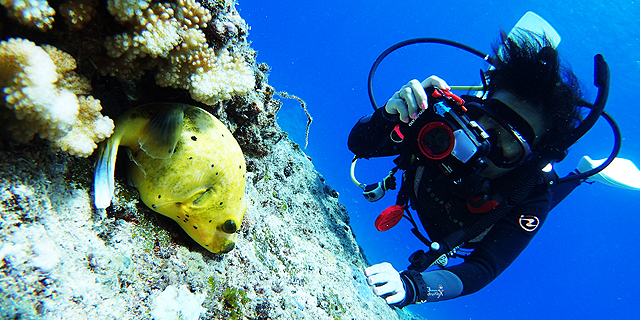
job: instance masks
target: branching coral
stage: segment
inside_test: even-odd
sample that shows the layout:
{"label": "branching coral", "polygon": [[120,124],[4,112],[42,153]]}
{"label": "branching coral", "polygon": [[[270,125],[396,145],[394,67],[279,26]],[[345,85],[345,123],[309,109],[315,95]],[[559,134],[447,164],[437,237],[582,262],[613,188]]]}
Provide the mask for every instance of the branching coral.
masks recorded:
{"label": "branching coral", "polygon": [[76,69],[76,63],[72,56],[50,46],[39,47],[34,43],[25,39],[14,38],[0,42],[0,88],[2,88],[2,104],[14,113],[8,120],[7,128],[12,132],[15,139],[24,142],[31,140],[36,133],[42,138],[50,140],[62,150],[77,156],[86,157],[90,155],[98,142],[112,134],[114,122],[100,114],[101,107],[99,101],[90,96],[77,98],[76,94],[87,94],[91,89],[89,81],[71,70]]}
{"label": "branching coral", "polygon": [[[55,84],[59,78],[56,66],[45,50],[37,46],[32,42],[22,39],[10,39],[0,43],[0,87],[4,87],[3,92],[7,107],[14,110],[17,119],[35,126],[25,126],[26,130],[36,130],[44,138],[56,138],[60,136],[70,128],[78,112],[78,103],[75,95],[67,90],[60,90]],[[23,141],[31,139],[35,131],[28,132],[19,136]]]}
{"label": "branching coral", "polygon": [[53,142],[63,151],[80,156],[89,156],[97,146],[96,144],[110,136],[113,131],[114,127],[113,121],[109,118],[101,114],[102,107],[100,101],[90,96],[79,96],[78,101],[79,107],[81,111],[75,121],[71,131],[59,139]]}
{"label": "branching coral", "polygon": [[61,15],[65,18],[65,22],[68,25],[70,29],[75,30],[82,29],[86,23],[88,23],[92,19],[96,12],[95,8],[99,5],[97,0],[68,0],[61,4],[59,10]]}
{"label": "branching coral", "polygon": [[[233,8],[219,8],[214,12],[201,5],[198,0],[107,0],[107,10],[124,28],[124,32],[105,37],[106,56],[89,58],[104,73],[126,80],[138,80],[147,72],[155,72],[155,83],[161,86],[187,90],[193,99],[208,105],[213,105],[238,95],[244,95],[254,89],[256,83],[254,70],[239,50],[229,49],[221,41],[221,36],[211,40],[212,34],[222,33],[226,37],[241,37],[244,22]],[[92,88],[88,79],[74,72],[76,61],[69,55],[53,47],[36,45],[30,41],[17,38],[2,42],[0,81],[4,108],[0,109],[0,117],[7,119],[7,127],[21,141],[29,141],[36,134],[51,141],[62,150],[78,156],[89,156],[96,142],[111,134],[112,121],[100,115],[100,101],[87,96]],[[11,16],[26,24],[45,30],[51,28],[55,11],[43,0],[0,0]],[[82,29],[86,24],[106,12],[98,10],[98,0],[64,0],[57,9],[70,30]],[[87,130],[92,126],[98,126],[98,131]]]}
{"label": "branching coral", "polygon": [[131,20],[136,16],[141,16],[143,11],[149,7],[151,0],[109,0],[107,8],[110,13],[120,22],[127,22]]}
{"label": "branching coral", "polygon": [[[136,78],[141,76],[144,66],[160,66],[155,81],[159,86],[180,88],[188,90],[194,100],[211,105],[221,100],[228,100],[234,95],[245,94],[255,87],[254,71],[240,55],[231,54],[227,49],[215,50],[209,46],[202,30],[212,19],[211,13],[194,0],[178,0],[174,3],[150,3],[145,0],[110,0],[108,5],[109,11],[122,24],[130,27],[129,31],[107,38],[105,45],[109,57],[114,59],[102,70],[109,74],[126,78]],[[151,63],[141,60],[146,57],[159,58]]]}
{"label": "branching coral", "polygon": [[253,88],[255,79],[253,71],[241,57],[230,55],[226,48],[217,53],[212,48],[204,47],[199,50],[189,51],[182,55],[180,50],[176,51],[168,63],[164,64],[156,76],[157,85],[188,89],[193,99],[212,106],[219,100],[228,100],[235,94],[244,94]]}
{"label": "branching coral", "polygon": [[54,20],[55,10],[50,7],[46,0],[0,0],[0,4],[6,7],[9,16],[17,20],[22,24],[31,27],[35,27],[43,31],[45,31],[51,28]]}

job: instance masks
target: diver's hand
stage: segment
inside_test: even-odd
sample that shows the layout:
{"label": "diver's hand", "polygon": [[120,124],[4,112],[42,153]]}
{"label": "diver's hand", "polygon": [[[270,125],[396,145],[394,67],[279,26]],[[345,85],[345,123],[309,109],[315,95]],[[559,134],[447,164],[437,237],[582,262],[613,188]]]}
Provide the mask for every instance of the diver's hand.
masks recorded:
{"label": "diver's hand", "polygon": [[434,75],[432,75],[420,83],[418,80],[414,79],[404,86],[390,98],[385,106],[386,112],[390,114],[399,114],[400,120],[407,123],[412,119],[416,119],[419,109],[426,109],[428,105],[427,95],[424,88],[431,87],[436,87],[445,90],[449,90],[450,88],[444,80]]}
{"label": "diver's hand", "polygon": [[395,304],[403,301],[405,297],[406,293],[404,286],[399,274],[390,263],[386,262],[371,266],[365,269],[365,274],[370,285],[374,286],[374,292],[385,299],[388,304]]}

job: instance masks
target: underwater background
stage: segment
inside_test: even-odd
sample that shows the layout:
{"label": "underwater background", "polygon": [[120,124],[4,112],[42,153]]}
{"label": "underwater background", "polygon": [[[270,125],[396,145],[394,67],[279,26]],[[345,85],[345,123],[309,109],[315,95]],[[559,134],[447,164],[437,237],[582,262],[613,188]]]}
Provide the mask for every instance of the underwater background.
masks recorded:
{"label": "underwater background", "polygon": [[[405,270],[411,253],[424,247],[410,232],[410,225],[405,219],[388,232],[378,232],[372,224],[382,209],[395,203],[395,190],[376,203],[368,203],[350,179],[349,171],[352,155],[346,146],[347,134],[359,118],[373,111],[367,93],[367,78],[371,65],[382,51],[400,41],[417,37],[440,37],[464,43],[488,53],[502,29],[508,32],[525,12],[533,11],[548,21],[563,38],[558,48],[562,59],[578,76],[589,101],[594,101],[597,91],[593,84],[593,55],[603,53],[611,71],[611,88],[606,110],[616,119],[624,136],[620,156],[640,165],[639,113],[636,106],[640,79],[640,23],[636,20],[640,13],[640,4],[633,1],[496,1],[345,1],[240,0],[237,8],[250,27],[249,40],[258,52],[257,62],[266,62],[272,68],[269,77],[270,85],[304,98],[314,119],[306,152],[331,186],[340,193],[340,201],[347,207],[356,236],[370,263],[391,262],[397,270]],[[640,192],[618,189],[596,183],[582,185],[551,212],[542,229],[523,253],[505,272],[480,292],[453,300],[407,307],[429,319],[628,319],[634,317],[640,285],[637,273],[640,250],[635,242],[640,226],[639,210]],[[388,56],[378,69],[373,90],[380,106],[399,88],[414,77],[421,80],[435,73],[452,85],[476,85],[479,81],[479,70],[487,67],[480,59],[457,49],[435,44],[419,44],[401,49]],[[613,145],[612,133],[601,119],[586,136],[570,149],[569,156],[556,167],[561,177],[573,170],[579,158],[586,154],[595,159],[606,158]],[[286,101],[279,114],[279,123],[297,143],[304,145],[306,117],[295,100]],[[382,180],[393,166],[392,157],[359,161],[355,172],[361,182],[372,183]]]}

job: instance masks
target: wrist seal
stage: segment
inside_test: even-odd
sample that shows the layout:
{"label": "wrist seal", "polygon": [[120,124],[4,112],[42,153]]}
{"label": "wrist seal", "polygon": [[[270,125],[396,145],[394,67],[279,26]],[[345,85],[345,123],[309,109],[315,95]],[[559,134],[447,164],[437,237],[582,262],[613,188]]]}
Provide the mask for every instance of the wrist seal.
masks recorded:
{"label": "wrist seal", "polygon": [[427,302],[427,298],[429,293],[429,288],[426,284],[421,273],[417,271],[413,270],[406,270],[401,273],[401,278],[405,279],[406,278],[409,283],[410,281],[413,291],[413,296],[409,304],[414,303],[418,304],[422,303]]}

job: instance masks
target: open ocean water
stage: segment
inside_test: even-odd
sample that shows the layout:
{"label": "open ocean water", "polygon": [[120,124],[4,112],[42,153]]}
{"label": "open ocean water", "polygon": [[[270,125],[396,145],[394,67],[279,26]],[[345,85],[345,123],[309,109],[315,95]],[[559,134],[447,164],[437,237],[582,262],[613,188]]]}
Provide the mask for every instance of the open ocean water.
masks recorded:
{"label": "open ocean water", "polygon": [[[239,0],[238,9],[251,28],[249,39],[258,53],[258,61],[270,64],[269,83],[280,91],[287,91],[304,99],[314,119],[306,152],[331,186],[339,192],[341,202],[347,206],[358,241],[371,264],[389,261],[399,270],[406,269],[408,255],[424,246],[410,233],[410,223],[403,221],[390,231],[378,232],[372,224],[382,209],[395,203],[395,192],[391,191],[379,202],[371,204],[362,197],[361,190],[350,181],[349,172],[352,155],[345,145],[349,131],[359,118],[373,111],[368,99],[366,81],[371,65],[382,51],[399,41],[417,37],[439,37],[461,42],[488,53],[501,28],[508,32],[525,12],[533,11],[545,18],[561,34],[560,55],[578,76],[589,99],[593,101],[597,92],[593,84],[593,55],[603,53],[611,71],[611,89],[606,110],[618,121],[624,138],[620,155],[640,165],[640,112],[637,107],[640,84],[640,2],[627,0],[609,1],[438,1],[345,1]],[[613,188],[597,183],[580,187],[551,212],[544,226],[521,256],[498,278],[479,292],[452,300],[407,307],[429,319],[636,319],[637,299],[640,295],[638,234],[640,230],[640,192]],[[423,79],[435,73],[452,85],[476,85],[479,81],[479,69],[487,67],[481,60],[461,51],[440,45],[421,44],[398,50],[389,56],[378,69],[373,87],[380,106],[400,87],[413,78]],[[569,157],[556,167],[562,176],[573,169],[582,155],[587,154],[596,159],[606,158],[614,144],[609,127],[601,121],[570,150]],[[306,118],[295,100],[286,100],[278,122],[303,147]],[[357,176],[362,183],[374,183],[383,178],[393,166],[392,158],[358,161]]]}

